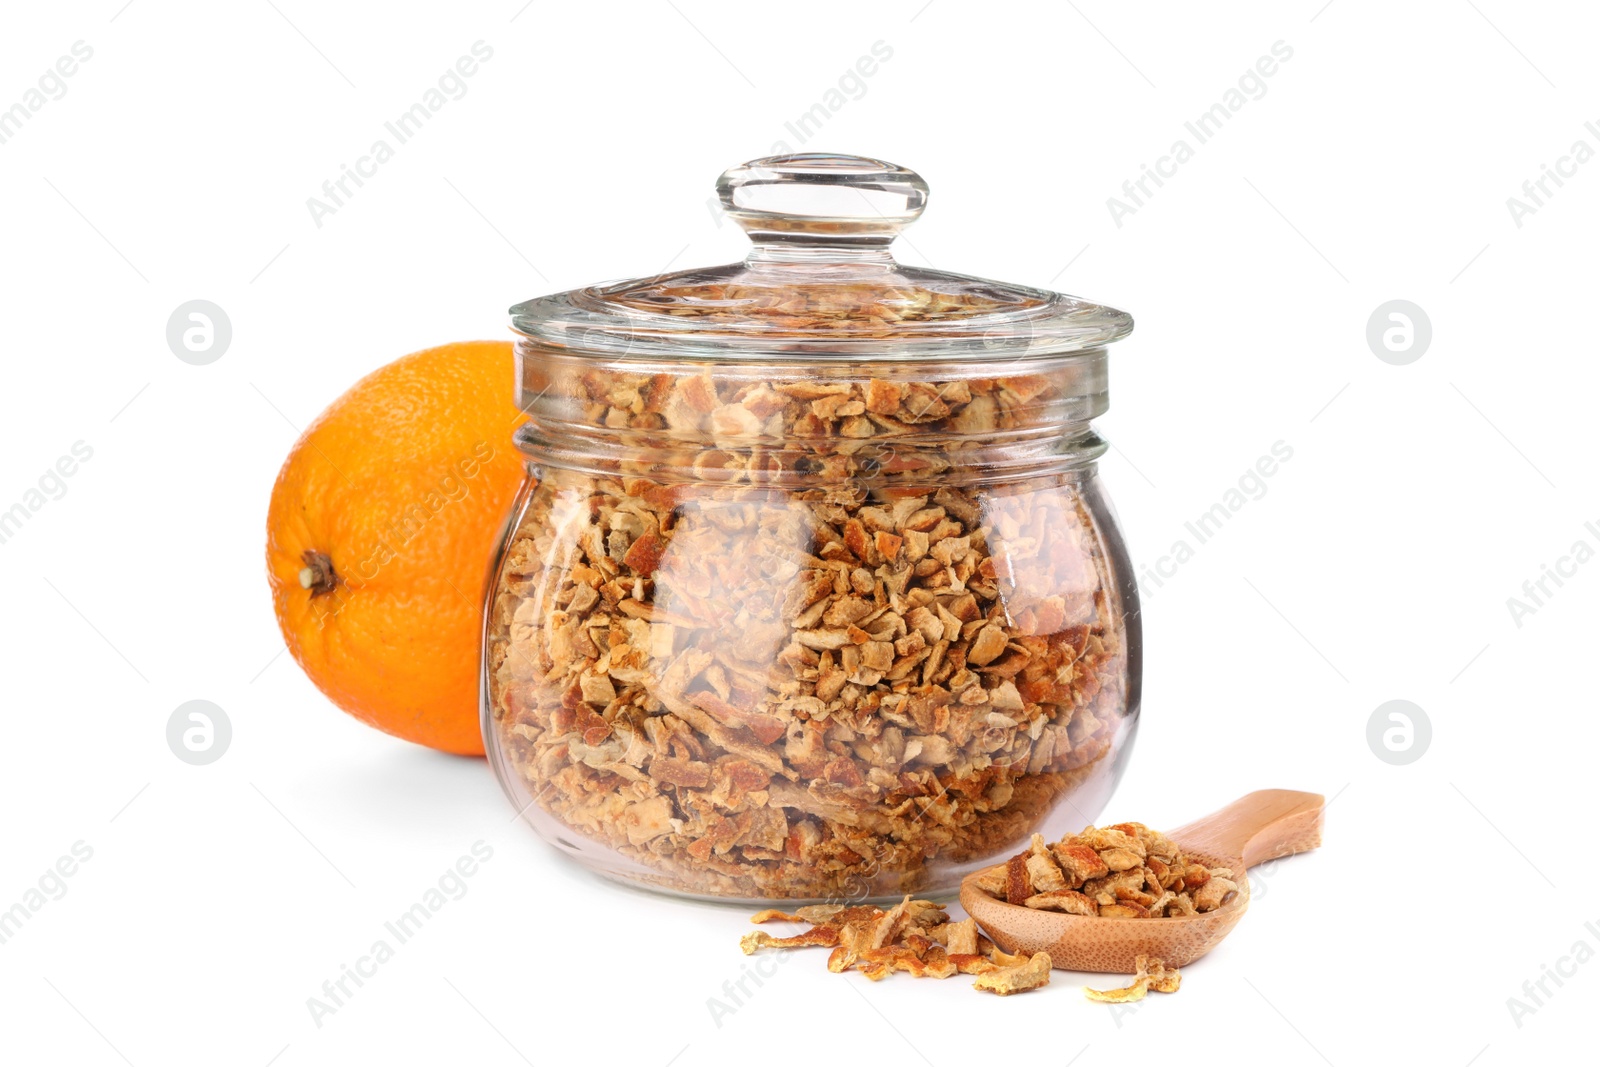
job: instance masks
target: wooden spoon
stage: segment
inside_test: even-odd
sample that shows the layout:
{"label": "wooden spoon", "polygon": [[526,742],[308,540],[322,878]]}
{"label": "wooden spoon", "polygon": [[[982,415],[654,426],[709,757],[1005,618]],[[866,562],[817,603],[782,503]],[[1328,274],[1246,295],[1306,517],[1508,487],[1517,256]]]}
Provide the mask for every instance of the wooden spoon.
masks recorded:
{"label": "wooden spoon", "polygon": [[1222,908],[1192,916],[1165,918],[1088,917],[1031,909],[993,898],[975,885],[976,873],[963,880],[959,897],[963,906],[998,946],[1010,953],[1048,952],[1056,969],[1133,974],[1137,955],[1160,958],[1167,966],[1183,967],[1207,953],[1233,929],[1248,905],[1250,892],[1245,870],[1264,861],[1313,849],[1321,843],[1324,798],[1317,794],[1285,790],[1255,791],[1214,813],[1166,834],[1174,843],[1205,866],[1231,868],[1240,895]]}

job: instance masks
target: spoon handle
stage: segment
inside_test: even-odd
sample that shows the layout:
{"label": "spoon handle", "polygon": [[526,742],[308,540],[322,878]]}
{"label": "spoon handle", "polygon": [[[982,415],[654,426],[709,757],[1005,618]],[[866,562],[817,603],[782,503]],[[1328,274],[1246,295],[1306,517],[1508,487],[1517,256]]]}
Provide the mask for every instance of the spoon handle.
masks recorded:
{"label": "spoon handle", "polygon": [[1324,797],[1320,794],[1274,789],[1252,792],[1220,810],[1170,832],[1167,836],[1188,850],[1217,856],[1240,857],[1246,869],[1268,860],[1313,849],[1321,843]]}

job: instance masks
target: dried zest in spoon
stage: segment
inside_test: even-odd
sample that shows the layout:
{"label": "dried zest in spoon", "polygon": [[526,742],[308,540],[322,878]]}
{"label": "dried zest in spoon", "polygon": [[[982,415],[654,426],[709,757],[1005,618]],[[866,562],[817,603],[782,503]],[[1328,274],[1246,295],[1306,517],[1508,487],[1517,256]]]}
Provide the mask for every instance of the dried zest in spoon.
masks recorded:
{"label": "dried zest in spoon", "polygon": [[1189,916],[1212,911],[1232,903],[1240,893],[1231,868],[1208,868],[1177,848],[1171,840],[1140,823],[1122,823],[1102,828],[1091,827],[1051,845],[1034,833],[1029,849],[1011,858],[1006,864],[987,869],[976,878],[976,885],[989,895],[1012,904],[1082,916],[1152,918]]}

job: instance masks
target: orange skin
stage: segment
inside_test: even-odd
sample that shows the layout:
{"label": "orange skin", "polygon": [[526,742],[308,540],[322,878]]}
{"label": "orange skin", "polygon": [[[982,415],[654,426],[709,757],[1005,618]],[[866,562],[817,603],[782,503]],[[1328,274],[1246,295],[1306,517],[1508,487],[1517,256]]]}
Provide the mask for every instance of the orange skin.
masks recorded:
{"label": "orange skin", "polygon": [[523,419],[513,402],[513,350],[509,342],[463,342],[412,353],[370,374],[327,408],[296,442],[274,484],[267,520],[267,564],[275,611],[288,649],[317,687],[347,713],[386,732],[443,751],[470,756],[485,753],[478,719],[483,596],[498,532],[524,476],[524,462],[510,438]]}

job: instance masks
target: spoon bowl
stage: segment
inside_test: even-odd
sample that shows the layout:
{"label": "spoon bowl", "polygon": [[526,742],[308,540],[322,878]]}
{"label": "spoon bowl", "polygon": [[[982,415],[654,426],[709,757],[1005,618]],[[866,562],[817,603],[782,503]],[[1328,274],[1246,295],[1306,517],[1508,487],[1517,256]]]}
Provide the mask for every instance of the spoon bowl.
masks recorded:
{"label": "spoon bowl", "polygon": [[1286,790],[1255,791],[1218,811],[1166,834],[1187,854],[1208,867],[1231,868],[1239,896],[1223,907],[1193,916],[1148,918],[1077,916],[1014,905],[992,897],[975,884],[980,871],[963,880],[959,898],[967,912],[999,947],[1009,953],[1048,952],[1056,969],[1133,974],[1137,955],[1159,958],[1168,966],[1183,967],[1206,954],[1232,930],[1247,909],[1251,894],[1246,869],[1272,859],[1314,849],[1321,843],[1324,803],[1322,795]]}

